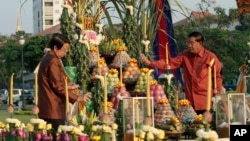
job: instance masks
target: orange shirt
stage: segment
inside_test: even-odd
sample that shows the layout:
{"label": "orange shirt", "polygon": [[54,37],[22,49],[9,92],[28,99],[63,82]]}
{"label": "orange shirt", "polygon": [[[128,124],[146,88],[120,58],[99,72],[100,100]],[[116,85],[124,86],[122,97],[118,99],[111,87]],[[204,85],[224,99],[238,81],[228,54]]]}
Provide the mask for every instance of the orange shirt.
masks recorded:
{"label": "orange shirt", "polygon": [[[170,58],[170,63],[171,69],[180,68],[182,68],[183,72],[182,70],[184,80],[185,94],[186,98],[190,101],[193,106],[195,110],[205,110],[206,108],[206,98],[208,87],[207,89],[208,77],[208,65],[211,61],[213,59],[215,60],[214,64],[216,67],[216,73],[217,91],[219,95],[222,91],[222,77],[220,73],[221,71],[222,65],[219,60],[214,53],[213,53],[209,51],[204,48],[202,48],[200,52],[196,55],[186,51],[174,58]],[[154,68],[166,69],[166,64],[165,60],[159,60],[157,61],[151,61],[150,66]],[[212,77],[213,79],[214,74],[213,71],[214,71],[212,66]],[[212,87],[213,87],[214,82],[212,79]],[[212,93],[214,88],[212,88],[211,88]]]}

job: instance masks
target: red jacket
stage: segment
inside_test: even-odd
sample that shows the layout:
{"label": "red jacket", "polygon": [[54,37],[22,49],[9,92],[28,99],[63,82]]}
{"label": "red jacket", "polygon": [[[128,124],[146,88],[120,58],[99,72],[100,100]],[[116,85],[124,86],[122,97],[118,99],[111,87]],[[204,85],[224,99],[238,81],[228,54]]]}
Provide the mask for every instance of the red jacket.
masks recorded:
{"label": "red jacket", "polygon": [[[202,48],[200,52],[196,55],[193,54],[187,51],[181,54],[174,58],[170,58],[170,63],[171,69],[180,68],[182,68],[182,70],[184,81],[185,93],[186,99],[188,99],[194,107],[195,110],[205,110],[206,108],[206,97],[208,89],[207,85],[208,83],[208,65],[211,61],[213,59],[215,60],[214,64],[216,69],[216,76],[217,90],[219,95],[222,91],[222,78],[221,73],[222,65],[218,59],[215,54],[209,51],[204,48]],[[166,61],[164,60],[159,60],[157,61],[151,61],[150,66],[154,68],[166,69]],[[212,79],[214,75],[214,73],[213,66],[212,68]],[[215,81],[211,80],[212,82],[212,87],[213,87]],[[209,88],[212,90],[212,93],[214,88]]]}

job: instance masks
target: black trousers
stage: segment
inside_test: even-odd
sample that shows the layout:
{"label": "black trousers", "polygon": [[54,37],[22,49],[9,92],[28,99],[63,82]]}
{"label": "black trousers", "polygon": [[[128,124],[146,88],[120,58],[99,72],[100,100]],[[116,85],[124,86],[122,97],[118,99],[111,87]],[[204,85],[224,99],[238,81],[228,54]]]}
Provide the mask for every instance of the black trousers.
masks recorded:
{"label": "black trousers", "polygon": [[203,113],[207,110],[196,110],[195,113],[196,111],[197,115],[201,114],[205,114]]}
{"label": "black trousers", "polygon": [[57,130],[60,124],[61,125],[65,125],[65,120],[63,119],[42,119],[44,120],[48,123],[46,124],[51,124],[53,129],[52,133],[53,141],[56,141],[57,136],[56,138],[56,136]]}

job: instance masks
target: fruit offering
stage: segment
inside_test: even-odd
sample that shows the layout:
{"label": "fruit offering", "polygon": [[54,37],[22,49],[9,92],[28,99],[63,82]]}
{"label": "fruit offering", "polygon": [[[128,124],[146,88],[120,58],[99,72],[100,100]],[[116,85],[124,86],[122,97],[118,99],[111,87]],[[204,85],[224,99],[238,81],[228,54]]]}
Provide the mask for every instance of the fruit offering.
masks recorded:
{"label": "fruit offering", "polygon": [[131,58],[130,60],[129,58],[127,65],[125,69],[122,78],[123,76],[123,82],[126,83],[131,83],[137,81],[138,78],[140,74],[140,70],[138,66],[137,60],[135,58]]}
{"label": "fruit offering", "polygon": [[105,76],[103,75],[108,74],[109,69],[106,63],[104,58],[100,58],[98,61],[98,63],[96,67],[94,68],[91,77],[92,75],[92,79],[96,78],[95,77],[95,75],[100,75]]}
{"label": "fruit offering", "polygon": [[103,55],[111,55],[115,54],[117,46],[116,48],[116,45],[113,44],[113,42],[105,42],[104,45],[102,45],[100,49],[100,53]]}
{"label": "fruit offering", "polygon": [[[113,108],[113,104],[111,102],[107,102],[107,113],[105,114],[103,109],[100,110],[99,117],[100,121],[108,121],[110,124],[110,122],[113,123],[115,122],[115,110]],[[102,103],[102,107],[104,107],[104,103]]]}
{"label": "fruit offering", "polygon": [[190,101],[186,99],[181,99],[183,100],[179,100],[179,107],[177,111],[177,115],[179,119],[183,122],[189,122],[191,120],[195,119],[195,118],[197,115],[193,108],[190,104]]}
{"label": "fruit offering", "polygon": [[151,83],[150,86],[150,96],[153,97],[154,101],[155,108],[157,105],[158,100],[162,99],[166,99],[167,98],[165,93],[164,90],[163,86],[159,84],[158,83],[156,80],[154,80],[149,83]]}
{"label": "fruit offering", "polygon": [[127,54],[125,45],[121,45],[123,46],[119,46],[117,49],[117,52],[111,65],[111,67],[119,68],[122,63],[123,66],[127,64],[127,63],[130,58],[131,57]]}
{"label": "fruit offering", "polygon": [[156,126],[164,124],[167,121],[165,120],[169,120],[173,115],[174,117],[174,113],[167,98],[161,98],[163,99],[158,99],[157,104],[156,110],[154,116],[155,124]]}
{"label": "fruit offering", "polygon": [[108,93],[113,93],[114,89],[114,87],[118,82],[119,84],[118,71],[117,69],[110,69],[108,75],[107,74],[107,79]]}
{"label": "fruit offering", "polygon": [[[140,94],[146,94],[147,90],[147,74],[149,70],[149,68],[141,68],[140,70],[140,74],[136,83],[135,88],[135,93]],[[150,82],[154,80],[153,76],[150,75],[149,79],[149,83]]]}
{"label": "fruit offering", "polygon": [[90,59],[89,63],[91,64],[89,64],[90,68],[94,67],[94,65],[95,67],[99,58],[99,54],[98,47],[94,46],[92,47],[91,47],[89,51],[89,57],[90,57],[89,61]]}
{"label": "fruit offering", "polygon": [[114,89],[114,93],[111,99],[111,101],[113,104],[114,105],[113,108],[116,109],[118,108],[120,99],[123,97],[131,97],[130,93],[127,91],[125,85],[122,83],[123,84],[119,83],[117,84],[116,84]]}

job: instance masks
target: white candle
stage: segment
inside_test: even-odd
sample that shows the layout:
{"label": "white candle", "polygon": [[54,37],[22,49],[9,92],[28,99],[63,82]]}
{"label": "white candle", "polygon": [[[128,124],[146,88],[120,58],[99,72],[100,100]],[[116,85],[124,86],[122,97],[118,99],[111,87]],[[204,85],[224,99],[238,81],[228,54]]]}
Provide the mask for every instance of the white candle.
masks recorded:
{"label": "white candle", "polygon": [[38,77],[36,72],[35,75],[35,105],[39,104],[38,103],[38,78],[36,77]]}
{"label": "white candle", "polygon": [[64,78],[65,86],[65,90],[66,104],[66,113],[70,112],[69,111],[69,101],[68,88],[68,84],[67,79],[69,78],[65,77]]}
{"label": "white candle", "polygon": [[151,115],[151,110],[150,95],[150,75],[153,71],[153,69],[150,69],[147,74],[147,95],[146,93],[147,97],[147,116],[150,117]]}
{"label": "white candle", "polygon": [[209,64],[208,69],[208,79],[207,77],[208,81],[207,88],[207,93],[206,106],[206,110],[209,111],[210,111],[211,107],[211,96],[212,95],[211,91],[212,93],[211,89],[212,85],[211,81],[212,77],[211,74],[212,76],[211,71],[211,66],[213,65],[214,61],[214,60],[213,58]]}
{"label": "white candle", "polygon": [[13,79],[14,73],[12,73],[10,78],[10,82],[9,95],[9,105],[13,105]]}
{"label": "white candle", "polygon": [[107,114],[107,98],[108,100],[107,95],[107,76],[105,73],[104,78],[104,113]]}
{"label": "white candle", "polygon": [[147,28],[147,12],[144,13],[143,24],[143,34],[146,35],[147,33],[146,34]]}

